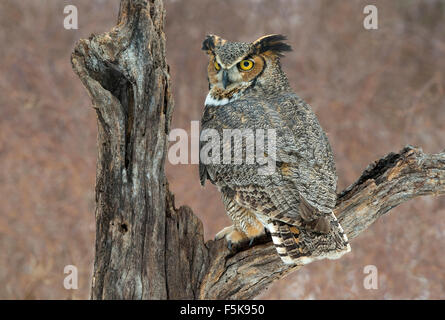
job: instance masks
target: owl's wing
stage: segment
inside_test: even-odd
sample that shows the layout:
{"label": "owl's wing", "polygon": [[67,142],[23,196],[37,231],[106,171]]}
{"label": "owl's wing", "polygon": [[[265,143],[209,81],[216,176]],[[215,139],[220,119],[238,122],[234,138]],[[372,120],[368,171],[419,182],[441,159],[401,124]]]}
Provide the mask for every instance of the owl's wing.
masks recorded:
{"label": "owl's wing", "polygon": [[322,224],[324,220],[319,220],[319,218],[330,214],[335,206],[337,197],[336,192],[337,177],[333,155],[329,142],[316,117],[309,105],[295,95],[287,95],[278,100],[278,108],[282,121],[282,125],[288,129],[286,139],[277,140],[277,174],[281,178],[274,188],[268,188],[271,201],[278,204],[283,201],[289,203],[290,210],[280,211],[277,216],[292,218],[299,216],[306,221],[317,221]]}
{"label": "owl's wing", "polygon": [[[299,214],[307,221],[330,213],[335,206],[337,197],[336,192],[337,178],[335,164],[331,147],[327,138],[310,106],[295,96],[282,102],[279,107],[285,112],[281,112],[284,125],[293,133],[288,137],[288,141],[283,148],[279,146],[280,141],[277,142],[277,172],[284,181],[291,183],[293,189],[277,187],[282,197],[287,197],[289,192],[298,192]],[[287,214],[292,215],[293,211]]]}
{"label": "owl's wing", "polygon": [[[231,189],[237,203],[254,211],[263,213],[268,217],[290,223],[300,218],[318,223],[319,219],[330,214],[335,206],[336,198],[336,184],[337,180],[332,152],[327,138],[310,106],[293,94],[287,94],[265,101],[243,100],[234,102],[227,106],[207,109],[203,118],[203,128],[214,128],[218,130],[225,128],[259,128],[266,129],[273,128],[276,132],[276,153],[268,155],[276,165],[274,173],[270,175],[262,175],[258,173],[258,165],[231,165],[225,164],[200,166],[200,179],[208,177],[217,185]],[[265,145],[269,144],[266,137]]]}

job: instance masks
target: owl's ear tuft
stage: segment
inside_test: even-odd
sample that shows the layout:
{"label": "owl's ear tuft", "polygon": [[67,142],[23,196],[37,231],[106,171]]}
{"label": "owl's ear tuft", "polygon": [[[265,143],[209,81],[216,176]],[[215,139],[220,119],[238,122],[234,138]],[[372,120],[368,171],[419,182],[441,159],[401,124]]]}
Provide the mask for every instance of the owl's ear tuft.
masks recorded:
{"label": "owl's ear tuft", "polygon": [[264,53],[269,53],[274,54],[278,56],[284,56],[283,52],[287,52],[292,51],[292,47],[283,41],[287,40],[286,36],[279,34],[274,34],[270,35],[267,35],[260,38],[253,42],[257,54]]}
{"label": "owl's ear tuft", "polygon": [[216,46],[217,47],[222,45],[227,41],[222,38],[216,35],[212,35],[211,33],[211,35],[207,35],[202,45],[202,50],[207,51],[208,54],[213,53]]}
{"label": "owl's ear tuft", "polygon": [[205,39],[202,44],[202,50],[209,52],[213,52],[213,51],[215,47],[215,36],[213,35],[207,35]]}

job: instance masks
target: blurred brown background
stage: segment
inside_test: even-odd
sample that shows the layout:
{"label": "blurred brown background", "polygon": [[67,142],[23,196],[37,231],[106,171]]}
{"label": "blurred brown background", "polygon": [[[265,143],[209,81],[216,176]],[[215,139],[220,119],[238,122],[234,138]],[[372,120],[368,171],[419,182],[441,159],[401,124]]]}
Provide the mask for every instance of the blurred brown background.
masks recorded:
{"label": "blurred brown background", "polygon": [[[286,34],[294,49],[282,62],[295,91],[312,105],[328,135],[335,154],[339,178],[339,191],[354,181],[368,164],[391,151],[397,151],[407,144],[421,146],[426,152],[435,153],[445,149],[445,0],[350,1],[340,0],[308,0],[286,1],[254,0],[166,0],[167,17],[166,26],[168,61],[171,67],[176,107],[173,116],[173,128],[190,128],[190,121],[200,119],[207,90],[206,73],[207,58],[200,48],[205,34],[214,33],[231,40],[250,41],[270,32]],[[80,38],[107,31],[116,23],[119,0],[22,0],[0,0],[0,299],[82,299],[88,297],[94,250],[94,194],[96,147],[96,116],[86,92],[72,71],[69,58],[75,42]],[[352,242],[352,252],[340,260],[315,262],[275,284],[260,297],[270,299],[445,299],[445,197],[426,197],[416,199],[393,210]],[[219,195],[212,185],[200,188],[196,165],[167,165],[167,174],[177,205],[188,204],[204,222],[206,239],[212,238],[217,231],[230,223],[223,210]],[[379,30],[371,31],[363,29],[363,7],[374,3],[379,9]],[[63,29],[63,7],[68,4],[77,5],[79,15],[79,30]],[[64,265],[77,265],[79,272],[79,289],[68,291],[63,288]],[[366,290],[363,286],[363,267],[375,264],[379,273],[379,290]]]}

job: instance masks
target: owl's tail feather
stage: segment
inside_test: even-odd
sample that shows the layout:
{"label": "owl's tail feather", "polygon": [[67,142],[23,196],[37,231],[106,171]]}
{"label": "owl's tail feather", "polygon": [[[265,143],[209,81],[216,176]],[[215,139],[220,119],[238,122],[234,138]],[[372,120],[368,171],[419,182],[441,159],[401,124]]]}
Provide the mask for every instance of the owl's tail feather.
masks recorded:
{"label": "owl's tail feather", "polygon": [[310,230],[310,228],[304,228],[304,222],[298,226],[285,223],[277,220],[272,221],[267,225],[278,253],[284,263],[295,265],[304,265],[316,260],[325,259],[337,259],[351,250],[347,237],[338,221],[333,213],[327,217],[331,227],[329,233],[322,233]]}

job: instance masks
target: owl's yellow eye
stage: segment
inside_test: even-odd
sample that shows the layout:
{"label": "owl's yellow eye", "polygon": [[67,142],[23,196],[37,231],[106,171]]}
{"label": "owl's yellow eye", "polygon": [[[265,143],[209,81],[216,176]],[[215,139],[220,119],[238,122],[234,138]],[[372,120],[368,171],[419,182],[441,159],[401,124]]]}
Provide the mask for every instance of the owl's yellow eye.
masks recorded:
{"label": "owl's yellow eye", "polygon": [[215,61],[214,64],[215,69],[218,71],[222,68],[221,67],[218,62]]}
{"label": "owl's yellow eye", "polygon": [[250,70],[254,66],[254,62],[251,60],[249,60],[245,59],[247,60],[242,60],[239,64],[239,68],[242,70],[246,71]]}

